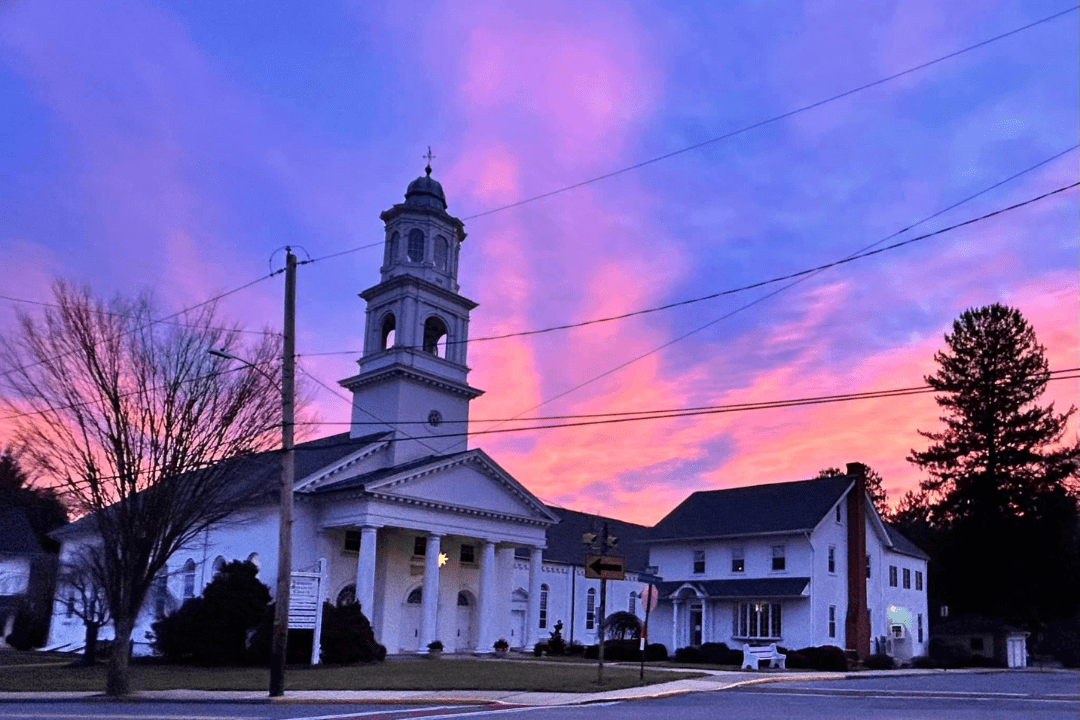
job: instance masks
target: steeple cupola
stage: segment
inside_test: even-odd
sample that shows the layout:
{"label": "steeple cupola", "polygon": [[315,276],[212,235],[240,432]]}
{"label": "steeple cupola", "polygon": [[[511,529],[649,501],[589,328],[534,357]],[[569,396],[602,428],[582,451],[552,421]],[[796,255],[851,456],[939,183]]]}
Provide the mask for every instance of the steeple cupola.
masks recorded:
{"label": "steeple cupola", "polygon": [[359,374],[340,383],[354,393],[353,436],[389,429],[395,431],[391,461],[398,463],[426,455],[450,453],[465,449],[469,401],[483,392],[468,385],[466,358],[469,313],[477,304],[458,294],[457,270],[460,247],[466,236],[463,222],[449,214],[442,185],[432,177],[429,165],[424,175],[409,183],[404,200],[379,215],[385,225],[385,243],[379,283],[359,294],[367,303],[363,356],[358,360]]}

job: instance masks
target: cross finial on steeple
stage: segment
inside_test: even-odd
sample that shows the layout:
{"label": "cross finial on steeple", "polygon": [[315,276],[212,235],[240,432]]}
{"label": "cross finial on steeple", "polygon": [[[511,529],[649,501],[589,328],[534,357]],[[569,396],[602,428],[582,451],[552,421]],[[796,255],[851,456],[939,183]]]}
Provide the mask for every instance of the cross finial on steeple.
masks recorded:
{"label": "cross finial on steeple", "polygon": [[431,162],[436,157],[432,153],[431,146],[428,146],[428,150],[427,154],[421,157],[428,159],[427,166],[425,167],[425,171],[428,176],[430,176],[432,171]]}

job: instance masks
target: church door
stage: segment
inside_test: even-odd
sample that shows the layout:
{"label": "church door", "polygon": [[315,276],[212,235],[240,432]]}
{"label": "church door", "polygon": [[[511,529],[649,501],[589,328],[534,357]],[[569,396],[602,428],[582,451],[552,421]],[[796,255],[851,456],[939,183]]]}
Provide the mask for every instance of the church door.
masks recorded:
{"label": "church door", "polygon": [[457,639],[456,646],[459,651],[476,649],[476,639],[474,633],[474,625],[475,603],[469,593],[463,591],[458,593],[457,604],[458,613],[457,620]]}
{"label": "church door", "polygon": [[416,588],[410,592],[402,609],[400,632],[400,644],[402,652],[415,652],[420,650],[420,642],[419,633],[422,617],[422,588]]}

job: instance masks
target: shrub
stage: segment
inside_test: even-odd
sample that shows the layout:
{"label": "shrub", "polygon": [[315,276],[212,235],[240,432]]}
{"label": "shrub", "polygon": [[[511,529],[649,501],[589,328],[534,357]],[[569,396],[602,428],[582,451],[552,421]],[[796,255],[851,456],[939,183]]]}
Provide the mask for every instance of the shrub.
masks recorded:
{"label": "shrub", "polygon": [[[321,644],[320,657],[324,663],[343,664],[380,662],[385,658],[386,648],[377,642],[368,619],[362,613],[357,602],[339,607],[325,601],[323,608],[323,616],[320,640]],[[441,642],[435,641],[428,646],[437,644],[442,647]]]}
{"label": "shrub", "polygon": [[571,656],[584,655],[585,651],[585,646],[581,643],[577,641],[573,641],[570,645],[566,646],[566,654]]}
{"label": "shrub", "polygon": [[706,662],[713,664],[726,665],[741,665],[743,657],[742,651],[731,649],[724,643],[704,643],[699,647],[706,658]]}
{"label": "shrub", "polygon": [[668,651],[665,645],[658,643],[647,644],[645,650],[645,662],[663,661],[668,659]]}
{"label": "shrub", "polygon": [[674,659],[676,662],[689,663],[705,663],[709,660],[699,647],[689,646],[688,647],[678,648],[675,653]]}
{"label": "shrub", "polygon": [[1034,644],[1034,654],[1052,656],[1068,668],[1080,667],[1080,618],[1073,618],[1049,623],[1040,635],[1039,642]]}
{"label": "shrub", "polygon": [[541,657],[545,652],[549,652],[549,648],[546,644],[541,642],[537,642],[534,646],[533,651],[534,656]]}
{"label": "shrub", "polygon": [[894,659],[890,655],[882,653],[869,655],[862,664],[868,669],[877,670],[887,670],[895,668],[896,664]]}
{"label": "shrub", "polygon": [[808,647],[793,651],[788,651],[778,647],[778,651],[786,653],[786,667],[790,669],[808,669],[824,671],[845,671],[849,669],[845,652],[839,647],[828,645],[826,646]]}
{"label": "shrub", "polygon": [[504,652],[509,649],[509,643],[504,638],[500,638],[493,644],[493,648],[497,651]]}
{"label": "shrub", "polygon": [[917,656],[912,658],[911,664],[913,668],[920,669],[928,669],[938,667],[938,665],[928,656]]}
{"label": "shrub", "polygon": [[7,636],[6,641],[11,647],[24,651],[41,647],[46,644],[49,627],[49,619],[31,611],[28,602],[21,601],[17,609],[11,633]]}
{"label": "shrub", "polygon": [[554,625],[553,630],[547,643],[547,651],[549,655],[563,655],[566,651],[566,645],[561,633],[563,626],[562,621],[559,621]]}
{"label": "shrub", "polygon": [[250,633],[260,622],[270,601],[269,589],[257,579],[257,568],[248,561],[234,561],[225,565],[204,590],[202,597],[187,599],[178,610],[152,624],[153,646],[156,652],[173,661],[187,660],[210,665],[241,663],[245,658],[247,641]]}
{"label": "shrub", "polygon": [[427,647],[430,652],[438,652],[444,650],[444,644],[439,640],[435,640],[429,643],[428,643]]}

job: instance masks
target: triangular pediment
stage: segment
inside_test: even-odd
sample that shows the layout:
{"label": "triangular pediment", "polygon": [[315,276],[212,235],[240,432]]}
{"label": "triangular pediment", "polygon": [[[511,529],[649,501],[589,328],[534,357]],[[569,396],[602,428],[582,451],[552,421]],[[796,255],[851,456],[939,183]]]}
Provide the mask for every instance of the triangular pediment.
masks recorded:
{"label": "triangular pediment", "polygon": [[558,521],[540,500],[533,495],[480,450],[472,450],[449,458],[437,459],[418,467],[365,484],[364,491],[372,496],[473,514],[551,524]]}

